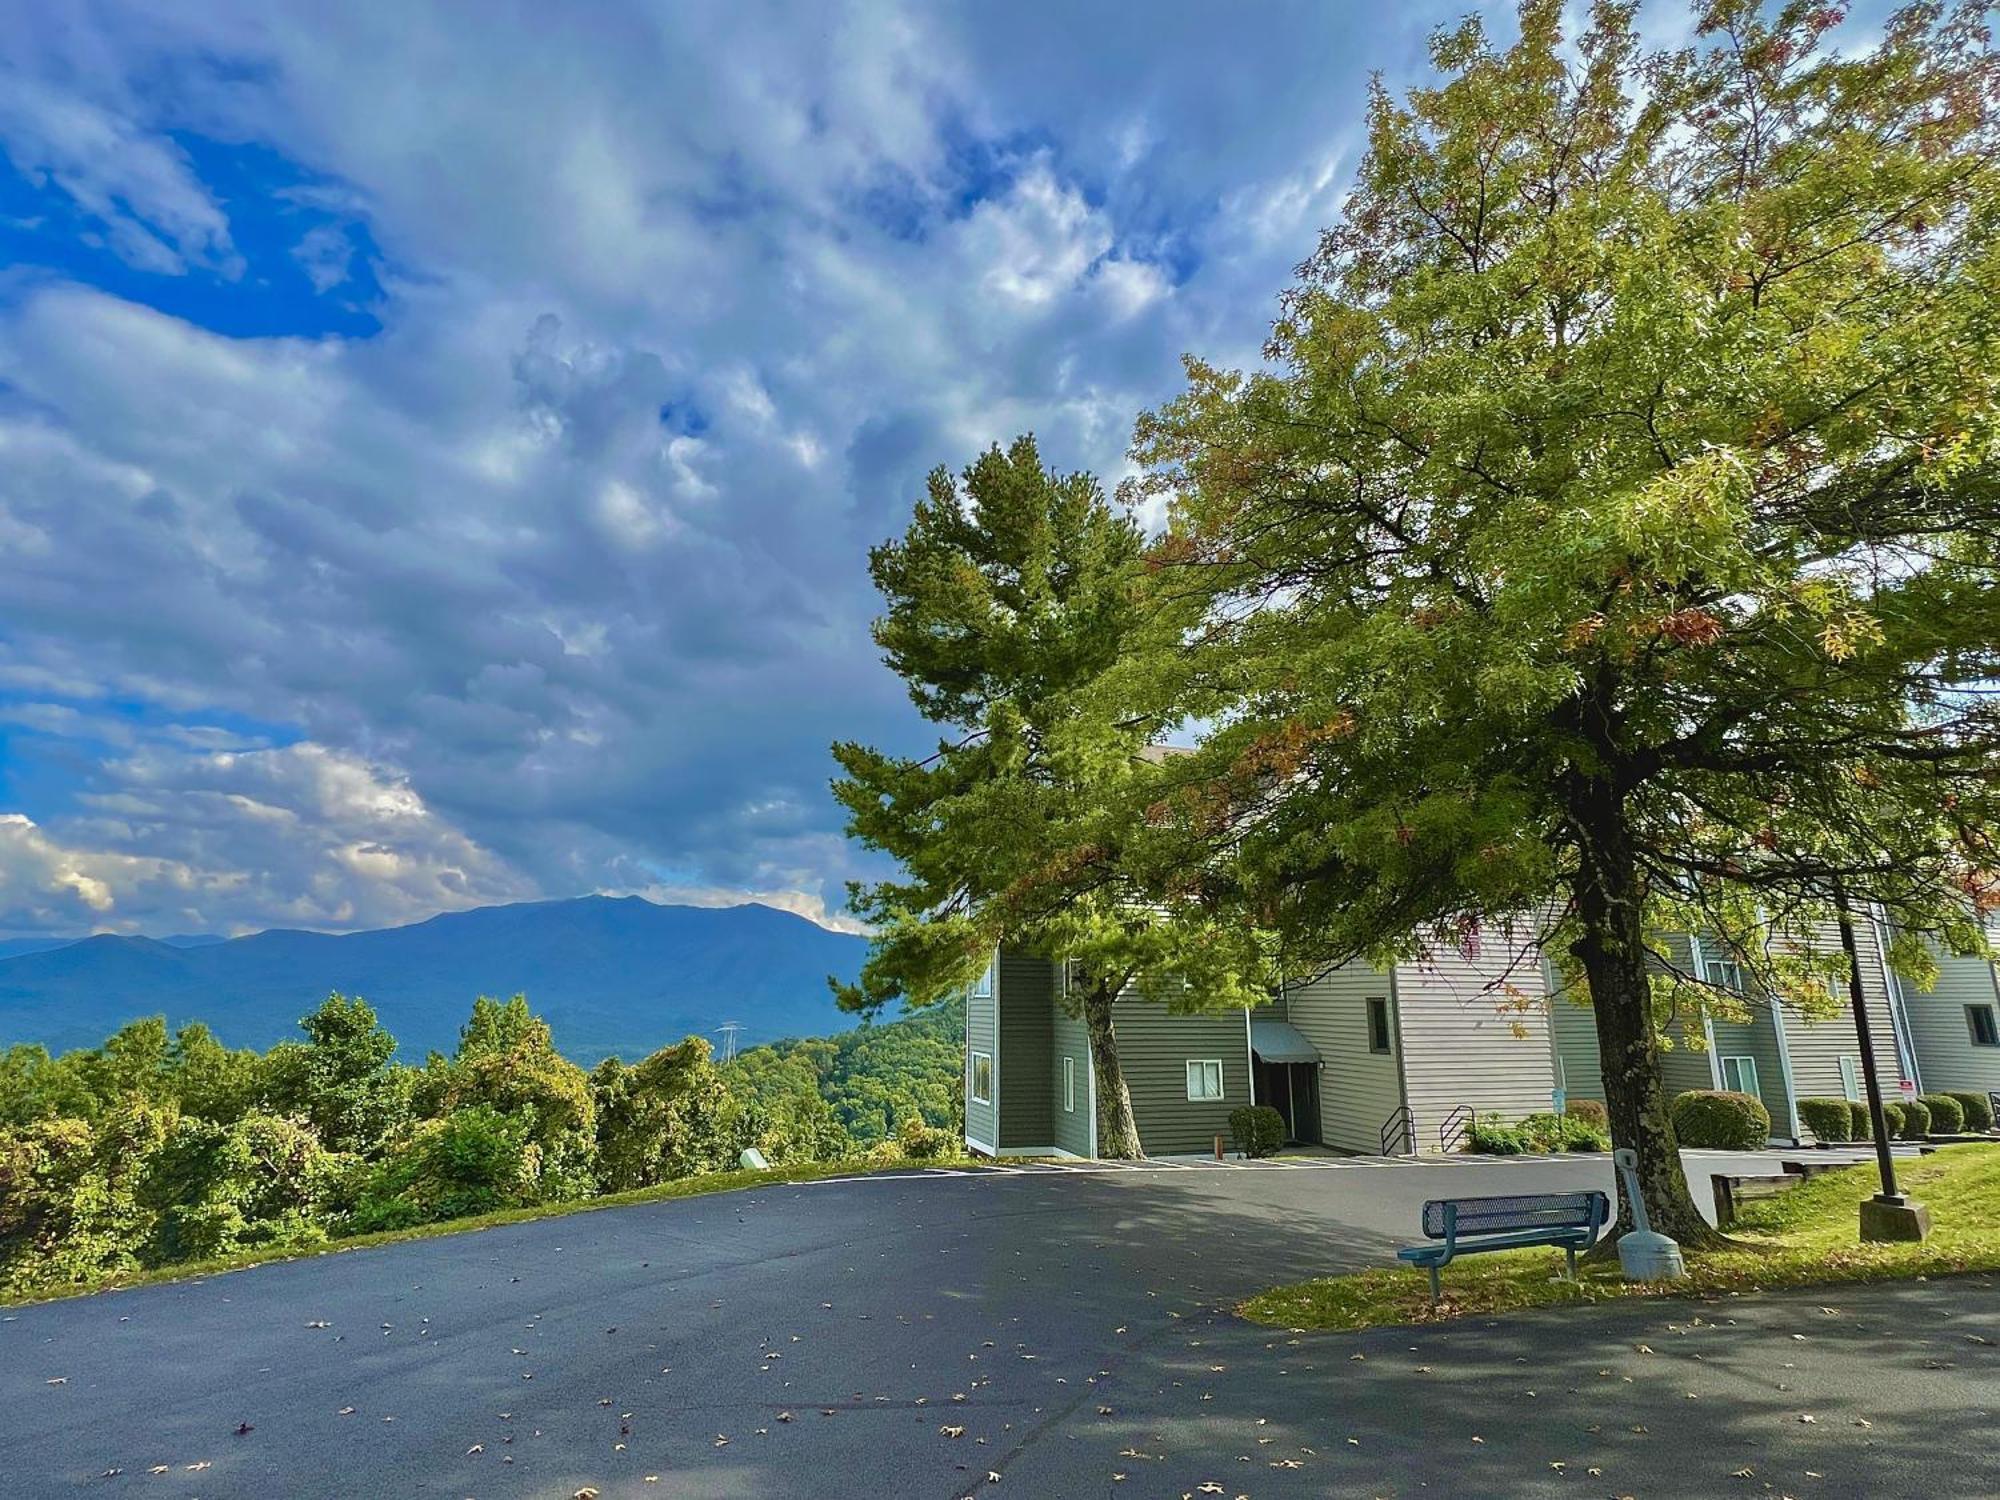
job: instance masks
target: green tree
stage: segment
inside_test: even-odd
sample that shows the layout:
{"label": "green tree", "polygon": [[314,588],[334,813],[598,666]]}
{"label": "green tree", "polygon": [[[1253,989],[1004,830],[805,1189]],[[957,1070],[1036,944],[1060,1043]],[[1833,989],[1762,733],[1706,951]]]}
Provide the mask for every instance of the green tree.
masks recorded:
{"label": "green tree", "polygon": [[94,1129],[88,1122],[70,1119],[42,1120],[16,1131],[0,1132],[0,1292],[24,1292],[43,1287],[87,1282],[107,1274],[136,1269],[156,1213],[140,1200],[138,1189],[147,1159],[170,1136],[177,1122],[174,1110],[135,1093],[107,1112]]}
{"label": "green tree", "polygon": [[156,1265],[215,1256],[251,1246],[302,1246],[325,1240],[324,1216],[352,1159],[327,1152],[309,1126],[299,1122],[253,1112],[226,1123],[184,1115],[145,1161],[137,1192],[138,1201],[157,1215],[142,1259]]}
{"label": "green tree", "polygon": [[504,1002],[478,996],[453,1058],[441,1068],[427,1068],[419,1088],[420,1113],[431,1118],[482,1105],[521,1125],[530,1154],[530,1170],[541,1198],[552,1199],[585,1196],[594,1189],[595,1111],[587,1074],[557,1052],[548,1023],[533,1013],[523,995]]}
{"label": "green tree", "polygon": [[360,1170],[353,1185],[354,1205],[343,1226],[350,1233],[365,1233],[402,1228],[540,1202],[546,1198],[537,1151],[529,1139],[529,1122],[524,1115],[507,1115],[485,1104],[470,1104],[441,1119],[419,1119],[400,1132],[383,1156]]}
{"label": "green tree", "polygon": [[833,749],[845,775],[833,784],[855,838],[899,861],[901,878],[850,888],[851,906],[875,934],[858,984],[835,987],[844,1008],[871,1013],[898,996],[921,1008],[964,993],[1001,943],[1018,944],[1068,964],[1064,1003],[1086,1024],[1097,1078],[1099,1152],[1125,1159],[1143,1154],[1119,1060],[1112,1002],[1135,983],[1185,1009],[1241,1007],[1267,998],[1265,959],[1255,930],[1185,909],[1168,921],[1132,877],[1127,859],[1146,835],[1157,719],[1133,713],[1106,689],[1120,656],[1146,650],[1137,598],[1144,544],[1136,523],[1108,503],[1092,476],[1046,471],[1032,437],[1021,437],[1005,453],[995,446],[964,471],[962,489],[944,468],[934,472],[905,537],[872,550],[870,571],[887,607],[873,634],[922,715],[951,735],[923,760],[844,742]]}
{"label": "green tree", "polygon": [[1553,953],[1588,980],[1615,1140],[1636,1149],[1654,1222],[1695,1249],[1715,1240],[1688,1196],[1658,1074],[1656,934],[1683,922],[1691,895],[1732,902],[1749,808],[1836,806],[1840,788],[1874,784],[1871,816],[1939,828],[1938,812],[1989,805],[2000,616],[1996,586],[1996,221],[1994,67],[1980,6],[1900,11],[1871,51],[1836,55],[1824,43],[1837,7],[1713,0],[1692,47],[1645,54],[1628,4],[1600,3],[1566,46],[1557,0],[1530,0],[1516,46],[1497,50],[1473,20],[1435,38],[1436,85],[1369,101],[1369,148],[1344,212],[1283,302],[1264,372],[1242,378],[1191,361],[1187,394],[1140,424],[1135,451],[1174,513],[1155,555],[1155,605],[1187,645],[1136,664],[1159,696],[1213,729],[1170,802],[1199,874],[1180,900],[1228,900],[1283,928],[1288,953],[1319,964],[1409,952],[1435,937],[1543,912]]}
{"label": "green tree", "polygon": [[240,1119],[254,1107],[265,1082],[264,1059],[253,1049],[231,1049],[222,1044],[205,1024],[193,1021],[176,1031],[169,1046],[167,1084],[182,1114],[226,1124]]}
{"label": "green tree", "polygon": [[410,1083],[407,1074],[390,1066],[397,1044],[365,1000],[334,994],[299,1022],[308,1042],[282,1042],[265,1054],[263,1094],[268,1112],[305,1119],[328,1150],[364,1154],[374,1150],[401,1124],[408,1111]]}
{"label": "green tree", "polygon": [[589,1077],[595,1103],[599,1178],[606,1191],[625,1191],[734,1165],[740,1148],[734,1135],[741,1107],[732,1099],[704,1038],[690,1037],[629,1066],[614,1057],[603,1060]]}

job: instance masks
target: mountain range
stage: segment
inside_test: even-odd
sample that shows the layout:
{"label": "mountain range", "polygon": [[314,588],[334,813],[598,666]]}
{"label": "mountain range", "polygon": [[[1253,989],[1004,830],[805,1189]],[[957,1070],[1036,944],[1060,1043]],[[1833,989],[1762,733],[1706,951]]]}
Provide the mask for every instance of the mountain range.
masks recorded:
{"label": "mountain range", "polygon": [[295,930],[272,930],[233,939],[198,934],[164,939],[101,935],[71,941],[21,940],[0,948],[0,1045],[39,1041],[54,1051],[95,1044],[129,1019],[163,1013],[171,1026],[200,1019],[231,1045],[264,1047],[297,1034],[297,1021],[332,990],[367,998],[399,1042],[401,1060],[419,1063],[428,1050],[451,1051],[475,996],[523,994],[550,1023],[559,1049],[585,1065],[612,1052],[631,1059],[690,1034],[711,1035],[727,1020],[741,1023],[741,1043],[832,1032],[854,1024],[835,1007],[825,980],[853,978],[866,951],[865,938],[828,930],[792,913],[761,905],[702,907],[660,905],[638,897],[589,897],[468,909],[406,926],[336,935]]}

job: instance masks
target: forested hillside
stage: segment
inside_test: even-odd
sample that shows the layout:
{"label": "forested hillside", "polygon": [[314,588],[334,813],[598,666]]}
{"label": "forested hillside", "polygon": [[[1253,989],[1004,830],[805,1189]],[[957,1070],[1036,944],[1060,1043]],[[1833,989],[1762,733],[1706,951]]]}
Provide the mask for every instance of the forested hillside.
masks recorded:
{"label": "forested hillside", "polygon": [[658,1185],[733,1167],[751,1145],[775,1165],[956,1154],[961,1136],[962,1007],[946,1006],[902,1021],[754,1048],[718,1066],[705,1039],[693,1036],[632,1063],[611,1056],[587,1071],[561,1054],[548,1023],[523,1000],[477,1000],[451,1054],[432,1052],[420,1066],[396,1061],[397,1043],[366,1001],[333,995],[299,1023],[304,1036],[261,1051],[226,1047],[200,1022],[171,1031],[159,1016],[127,1024],[99,1046],[53,1055],[36,1043],[0,1053],[0,1296],[101,1282],[148,1269],[260,1248],[306,1248],[342,1237]]}

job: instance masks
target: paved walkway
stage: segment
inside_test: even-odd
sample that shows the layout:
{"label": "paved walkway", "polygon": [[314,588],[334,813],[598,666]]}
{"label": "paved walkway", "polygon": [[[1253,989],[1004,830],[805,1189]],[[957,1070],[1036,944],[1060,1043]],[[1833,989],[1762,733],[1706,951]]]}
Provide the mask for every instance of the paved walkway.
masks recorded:
{"label": "paved walkway", "polygon": [[1228,1308],[1262,1284],[1383,1260],[1446,1174],[1547,1176],[1548,1163],[1520,1167],[1380,1166],[1337,1171],[1021,1172],[857,1179],[614,1209],[0,1314],[0,1493],[9,1496],[337,1497],[684,1496],[831,1497],[1302,1496],[1967,1496],[2000,1494],[1993,1405],[2000,1400],[2000,1299],[1990,1278],[1699,1304],[1667,1301],[1359,1336],[1291,1336],[1243,1323]]}

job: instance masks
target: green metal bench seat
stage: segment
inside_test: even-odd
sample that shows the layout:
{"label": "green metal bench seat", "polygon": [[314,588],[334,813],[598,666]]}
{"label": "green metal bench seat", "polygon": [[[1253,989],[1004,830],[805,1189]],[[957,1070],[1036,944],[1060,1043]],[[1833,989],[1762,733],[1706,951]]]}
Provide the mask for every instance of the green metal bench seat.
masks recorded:
{"label": "green metal bench seat", "polygon": [[1545,1245],[1565,1250],[1569,1276],[1574,1279],[1577,1253],[1590,1247],[1609,1220],[1610,1208],[1607,1194],[1595,1190],[1571,1193],[1477,1197],[1429,1201],[1423,1209],[1423,1234],[1442,1243],[1399,1249],[1398,1259],[1428,1271],[1434,1305],[1441,1296],[1439,1270],[1458,1256],[1512,1248]]}

